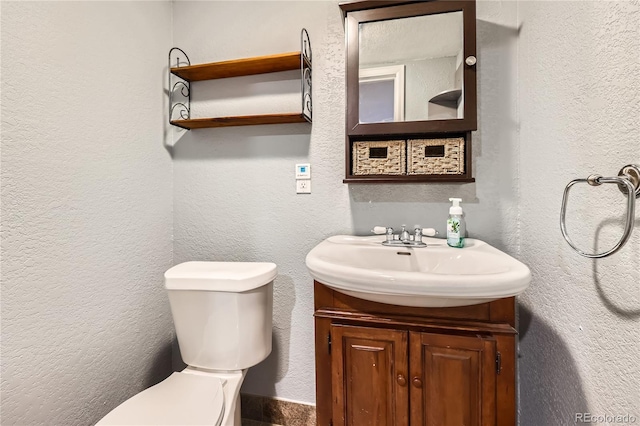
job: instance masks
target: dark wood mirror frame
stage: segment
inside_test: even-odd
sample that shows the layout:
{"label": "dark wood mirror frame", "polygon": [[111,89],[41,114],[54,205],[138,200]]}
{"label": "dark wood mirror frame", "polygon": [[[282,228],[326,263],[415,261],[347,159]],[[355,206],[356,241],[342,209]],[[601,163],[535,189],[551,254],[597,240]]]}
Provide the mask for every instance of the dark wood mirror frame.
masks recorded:
{"label": "dark wood mirror frame", "polygon": [[[346,174],[345,183],[420,182],[473,182],[471,175],[471,131],[477,130],[477,112],[476,65],[467,65],[464,61],[463,78],[464,113],[462,119],[450,119],[373,123],[360,123],[359,102],[359,25],[363,23],[459,11],[463,11],[463,58],[476,57],[476,9],[475,0],[466,1],[446,0],[416,1],[368,1],[350,1],[339,4],[346,19],[346,137]],[[352,171],[352,142],[360,140],[373,140],[444,137],[452,137],[463,136],[467,142],[465,152],[465,173],[461,175],[411,175],[393,176],[383,175],[353,176]]]}

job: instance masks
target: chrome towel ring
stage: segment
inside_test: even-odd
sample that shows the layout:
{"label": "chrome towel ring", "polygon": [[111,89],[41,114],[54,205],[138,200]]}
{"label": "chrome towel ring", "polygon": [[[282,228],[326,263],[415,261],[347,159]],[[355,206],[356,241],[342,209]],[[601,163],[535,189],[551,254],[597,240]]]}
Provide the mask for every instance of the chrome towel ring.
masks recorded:
{"label": "chrome towel ring", "polygon": [[[564,191],[562,202],[560,221],[560,226],[563,237],[572,248],[580,255],[589,258],[602,258],[613,254],[623,247],[630,237],[634,227],[636,198],[640,198],[640,166],[634,164],[630,164],[623,167],[620,171],[617,177],[605,177],[598,175],[591,175],[585,179],[575,179],[568,183]],[[568,236],[565,223],[566,217],[566,209],[569,191],[572,186],[580,182],[585,182],[592,186],[598,186],[605,183],[609,183],[618,184],[619,190],[627,196],[627,209],[626,222],[623,234],[621,238],[615,246],[609,250],[602,253],[587,253],[577,248]]]}

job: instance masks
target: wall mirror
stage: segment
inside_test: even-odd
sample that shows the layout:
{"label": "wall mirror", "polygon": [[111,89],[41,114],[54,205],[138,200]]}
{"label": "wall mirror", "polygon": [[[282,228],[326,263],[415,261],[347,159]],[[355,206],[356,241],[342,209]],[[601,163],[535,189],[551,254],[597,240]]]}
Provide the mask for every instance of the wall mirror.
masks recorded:
{"label": "wall mirror", "polygon": [[369,1],[347,2],[340,5],[346,15],[347,64],[347,132],[351,135],[392,135],[471,131],[476,129],[475,34],[475,1],[461,1],[435,0],[416,2],[399,2]]}
{"label": "wall mirror", "polygon": [[347,105],[346,112],[346,183],[456,182],[463,183],[474,182],[471,172],[471,131],[476,130],[476,26],[475,1],[438,0],[424,1],[350,1],[339,4],[345,16]]}
{"label": "wall mirror", "polygon": [[452,12],[363,23],[359,23],[359,123],[415,121],[442,119],[461,119],[464,113],[462,94],[463,46],[463,12]]}

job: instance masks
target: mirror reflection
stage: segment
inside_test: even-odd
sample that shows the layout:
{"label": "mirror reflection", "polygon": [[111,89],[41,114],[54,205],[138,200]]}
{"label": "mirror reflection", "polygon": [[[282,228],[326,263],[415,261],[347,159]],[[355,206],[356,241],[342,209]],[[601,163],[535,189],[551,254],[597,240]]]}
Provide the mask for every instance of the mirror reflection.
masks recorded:
{"label": "mirror reflection", "polygon": [[369,123],[455,119],[463,119],[463,16],[462,11],[363,23],[359,23],[359,123]]}

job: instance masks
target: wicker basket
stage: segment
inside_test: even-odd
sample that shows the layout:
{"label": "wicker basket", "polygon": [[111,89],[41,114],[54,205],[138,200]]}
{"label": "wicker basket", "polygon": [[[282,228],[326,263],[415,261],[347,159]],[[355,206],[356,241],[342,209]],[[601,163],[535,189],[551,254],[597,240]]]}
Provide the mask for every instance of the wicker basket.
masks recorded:
{"label": "wicker basket", "polygon": [[408,141],[408,175],[460,175],[465,173],[465,157],[464,153],[465,141],[463,137],[458,137],[454,138],[432,139],[417,139]]}
{"label": "wicker basket", "polygon": [[353,165],[353,175],[402,175],[406,174],[406,144],[404,140],[394,140],[392,141],[360,141],[354,142],[352,147]]}

